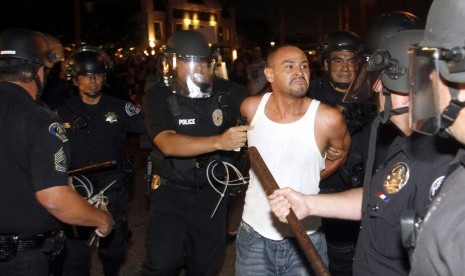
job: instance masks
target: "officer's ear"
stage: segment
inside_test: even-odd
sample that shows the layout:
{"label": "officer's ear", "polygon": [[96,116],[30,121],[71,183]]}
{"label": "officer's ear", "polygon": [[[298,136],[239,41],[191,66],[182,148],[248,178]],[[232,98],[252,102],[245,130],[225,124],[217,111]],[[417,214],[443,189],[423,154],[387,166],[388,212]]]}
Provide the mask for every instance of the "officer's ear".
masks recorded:
{"label": "officer's ear", "polygon": [[322,70],[327,72],[329,67],[328,64],[328,59],[324,59],[322,66]]}
{"label": "officer's ear", "polygon": [[272,69],[268,67],[267,66],[264,70],[264,73],[266,78],[270,83],[273,82],[273,78],[274,74],[273,69]]}

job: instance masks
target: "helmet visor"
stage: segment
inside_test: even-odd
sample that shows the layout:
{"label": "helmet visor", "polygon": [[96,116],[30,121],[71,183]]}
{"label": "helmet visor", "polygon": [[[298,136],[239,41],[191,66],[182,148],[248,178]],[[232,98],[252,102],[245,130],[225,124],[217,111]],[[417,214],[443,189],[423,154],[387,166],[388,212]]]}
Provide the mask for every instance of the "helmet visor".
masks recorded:
{"label": "helmet visor", "polygon": [[373,87],[375,87],[377,83],[380,79],[381,71],[372,71],[368,65],[368,56],[367,59],[362,63],[357,72],[356,75],[343,99],[343,103],[361,103],[376,104],[377,102],[375,93],[373,93]]}
{"label": "helmet visor", "polygon": [[212,91],[212,85],[215,67],[213,59],[180,57],[173,54],[167,54],[168,59],[163,64],[163,70],[165,78],[165,82],[168,86],[172,87],[174,92],[182,96],[193,98],[206,98],[210,96]]}
{"label": "helmet visor", "polygon": [[440,104],[439,85],[440,78],[439,77],[438,66],[440,53],[440,49],[436,48],[431,48],[419,46],[411,46],[409,49],[410,74],[409,72],[410,86],[410,98],[409,119],[410,127],[417,132],[429,135],[437,133],[440,129],[441,124],[440,120],[441,116]]}

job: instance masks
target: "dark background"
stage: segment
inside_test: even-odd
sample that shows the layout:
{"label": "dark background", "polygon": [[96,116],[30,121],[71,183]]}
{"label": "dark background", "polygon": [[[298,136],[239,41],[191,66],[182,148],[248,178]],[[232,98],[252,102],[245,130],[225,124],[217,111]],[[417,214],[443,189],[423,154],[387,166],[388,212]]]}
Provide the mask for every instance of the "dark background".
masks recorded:
{"label": "dark background", "polygon": [[[286,0],[220,0],[224,7],[231,7],[236,9],[237,33],[245,47],[255,44],[264,44],[273,41],[286,43],[299,44],[310,41],[316,42],[326,33],[341,29],[348,29],[363,36],[366,27],[377,16],[388,11],[401,10],[412,12],[425,22],[428,10],[432,0]],[[87,43],[108,48],[128,47],[141,44],[145,36],[141,23],[137,23],[136,16],[140,9],[140,0],[3,0],[0,4],[0,30],[12,27],[25,27],[54,35],[66,45],[75,42],[74,22],[77,17],[81,23],[81,40]],[[74,3],[80,3],[80,14],[76,14],[73,9]]]}

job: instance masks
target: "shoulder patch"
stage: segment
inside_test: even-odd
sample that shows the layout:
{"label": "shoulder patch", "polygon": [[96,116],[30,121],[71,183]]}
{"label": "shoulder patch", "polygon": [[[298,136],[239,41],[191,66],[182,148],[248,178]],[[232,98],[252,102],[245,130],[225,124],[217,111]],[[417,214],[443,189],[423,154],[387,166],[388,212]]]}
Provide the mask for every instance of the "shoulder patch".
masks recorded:
{"label": "shoulder patch", "polygon": [[443,182],[445,178],[445,176],[441,176],[434,180],[430,187],[430,192],[429,194],[430,200],[433,200],[438,192],[442,186]]}
{"label": "shoulder patch", "polygon": [[54,158],[55,170],[59,172],[66,172],[66,156],[62,147],[54,154]]}
{"label": "shoulder patch", "polygon": [[126,102],[125,109],[126,113],[130,116],[132,116],[140,113],[141,109],[132,103],[128,102],[127,104]]}
{"label": "shoulder patch", "polygon": [[63,142],[67,142],[68,140],[65,129],[61,123],[55,122],[49,126],[49,133],[61,140]]}

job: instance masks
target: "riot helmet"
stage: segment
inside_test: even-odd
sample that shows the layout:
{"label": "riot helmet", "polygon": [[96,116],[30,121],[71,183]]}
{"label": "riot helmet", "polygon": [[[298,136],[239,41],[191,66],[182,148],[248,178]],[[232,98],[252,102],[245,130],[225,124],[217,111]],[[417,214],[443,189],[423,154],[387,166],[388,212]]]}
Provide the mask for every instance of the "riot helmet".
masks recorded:
{"label": "riot helmet", "polygon": [[324,37],[323,42],[319,45],[318,50],[320,54],[320,60],[321,64],[329,58],[329,53],[333,51],[349,51],[353,52],[358,53],[361,47],[361,41],[359,36],[355,33],[348,31],[337,31],[328,34]]}
{"label": "riot helmet", "polygon": [[367,68],[371,56],[375,51],[379,49],[383,42],[393,35],[401,31],[417,29],[423,29],[424,25],[416,15],[403,11],[395,11],[383,14],[376,18],[374,22],[370,26],[366,32],[360,56],[361,60],[362,60],[355,78],[350,87],[343,100],[343,102],[362,102],[375,104],[376,102],[372,89],[373,85],[378,81],[381,71],[375,69],[377,68],[369,67]]}
{"label": "riot helmet", "polygon": [[[113,63],[106,53],[102,50],[96,47],[90,46],[84,46],[71,53],[66,62],[67,73],[68,77],[72,78],[75,85],[77,85],[79,89],[79,93],[90,98],[100,98],[106,75],[113,67]],[[92,79],[95,79],[91,82],[88,82]]]}
{"label": "riot helmet", "polygon": [[47,69],[53,67],[54,63],[58,61],[55,49],[52,49],[47,35],[32,30],[21,28],[12,28],[4,31],[0,34],[0,60],[6,63],[2,64],[3,68],[10,67],[5,71],[10,72],[18,68],[22,68],[19,70],[27,70],[31,71],[33,79],[37,87],[37,99],[41,96],[46,81],[44,75],[44,80],[42,83],[37,73],[37,68],[34,69],[33,64],[37,66],[45,66]]}
{"label": "riot helmet", "polygon": [[[357,56],[361,46],[360,37],[355,33],[347,31],[338,31],[327,34],[318,49],[320,56],[320,62],[324,69],[328,71],[329,79],[332,86],[337,90],[344,93],[349,87],[358,67],[358,60]],[[334,52],[340,52],[336,55],[332,54]],[[348,53],[340,53],[342,52],[350,52]]]}
{"label": "riot helmet", "polygon": [[[465,104],[458,99],[458,88],[460,83],[465,83],[465,31],[459,22],[465,22],[465,2],[461,0],[440,1],[436,0],[431,5],[428,15],[424,38],[419,45],[411,47],[410,62],[411,69],[410,80],[412,86],[411,93],[410,125],[415,131],[426,134],[434,134],[449,127],[455,120],[458,114]],[[439,86],[442,77],[442,82],[448,88],[451,98],[450,103],[442,102]]]}
{"label": "riot helmet", "polygon": [[171,88],[173,92],[181,96],[192,98],[205,98],[210,97],[212,90],[212,85],[214,74],[214,61],[212,56],[212,52],[205,38],[198,32],[194,30],[180,30],[170,37],[168,41],[161,61],[165,84]]}
{"label": "riot helmet", "polygon": [[408,108],[405,107],[396,109],[392,109],[391,100],[391,93],[409,95],[410,90],[408,72],[409,74],[409,47],[412,45],[417,45],[423,38],[424,30],[405,30],[393,35],[384,42],[382,43],[381,47],[370,56],[367,66],[371,71],[380,71],[380,79],[382,82],[382,92],[386,99],[384,104],[382,122],[386,122],[393,115],[404,114],[408,112]]}
{"label": "riot helmet", "polygon": [[113,67],[113,62],[106,53],[102,50],[96,47],[92,46],[84,46],[73,51],[68,58],[66,62],[67,74],[70,77],[74,77],[80,74],[105,74],[111,71]]}

